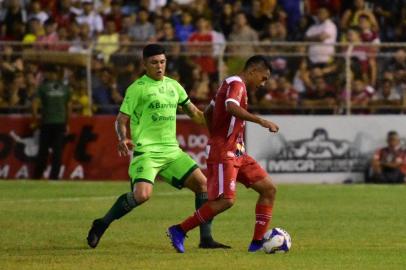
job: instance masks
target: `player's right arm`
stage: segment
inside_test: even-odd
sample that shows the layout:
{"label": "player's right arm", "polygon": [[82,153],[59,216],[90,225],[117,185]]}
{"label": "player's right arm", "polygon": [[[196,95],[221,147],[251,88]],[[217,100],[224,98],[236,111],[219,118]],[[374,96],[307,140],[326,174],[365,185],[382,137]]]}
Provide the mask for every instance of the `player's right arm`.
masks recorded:
{"label": "player's right arm", "polygon": [[119,112],[116,119],[115,124],[115,130],[119,141],[118,144],[118,151],[120,156],[125,156],[129,155],[134,146],[131,139],[129,138],[128,133],[128,126],[130,118],[129,116],[123,113]]}
{"label": "player's right arm", "polygon": [[276,132],[279,130],[279,126],[272,122],[259,117],[253,114],[242,108],[237,104],[234,102],[230,101],[226,101],[226,111],[237,118],[247,121],[253,122],[258,124],[265,128],[267,128],[272,132]]}
{"label": "player's right arm", "polygon": [[140,90],[131,85],[131,86],[127,88],[124,100],[120,107],[120,110],[116,118],[115,125],[115,129],[118,139],[118,151],[120,156],[126,156],[132,154],[129,152],[133,150],[134,145],[130,137],[129,131],[128,133],[131,116],[135,109],[138,103],[139,94]]}

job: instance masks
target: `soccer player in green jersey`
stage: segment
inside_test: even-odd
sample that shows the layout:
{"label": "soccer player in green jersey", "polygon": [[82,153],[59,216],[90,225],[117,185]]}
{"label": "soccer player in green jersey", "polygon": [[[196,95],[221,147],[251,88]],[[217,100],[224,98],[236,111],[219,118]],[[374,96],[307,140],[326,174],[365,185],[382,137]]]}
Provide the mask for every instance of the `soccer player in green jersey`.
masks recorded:
{"label": "soccer player in green jersey", "polygon": [[[184,89],[177,81],[164,76],[166,64],[165,48],[157,44],[149,44],[143,50],[143,61],[146,74],[131,84],[128,88],[116,120],[116,132],[118,136],[118,151],[121,156],[126,156],[132,151],[133,156],[129,168],[129,175],[131,179],[131,192],[125,193],[120,196],[104,217],[94,220],[87,237],[88,245],[93,248],[97,246],[100,239],[105,231],[112,222],[120,218],[148,200],[152,194],[155,179],[158,175],[169,184],[179,189],[186,187],[195,193],[195,204],[196,210],[207,201],[207,193],[206,178],[191,157],[180,149],[176,137],[176,111],[179,106],[196,123],[205,124],[204,114],[191,103]],[[214,241],[211,234],[211,221],[200,226],[200,248],[230,248],[230,247]],[[131,138],[127,129],[129,123]]]}

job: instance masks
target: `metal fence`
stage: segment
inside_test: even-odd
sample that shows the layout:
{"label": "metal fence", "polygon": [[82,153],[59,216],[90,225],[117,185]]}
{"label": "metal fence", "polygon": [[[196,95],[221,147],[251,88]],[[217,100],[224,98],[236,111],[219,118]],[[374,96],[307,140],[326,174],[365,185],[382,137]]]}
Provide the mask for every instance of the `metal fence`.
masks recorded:
{"label": "metal fence", "polygon": [[[380,44],[362,43],[342,43],[332,44],[285,42],[221,43],[184,43],[170,42],[164,44],[167,54],[167,75],[180,81],[196,104],[202,108],[209,102],[222,80],[230,75],[238,74],[248,57],[255,54],[263,54],[269,58],[272,68],[272,78],[260,89],[251,90],[249,96],[251,110],[260,113],[297,114],[404,114],[406,106],[406,43],[384,43]],[[102,44],[78,42],[72,43],[40,44],[25,44],[13,42],[0,42],[0,113],[28,113],[37,88],[44,77],[44,66],[53,65],[58,68],[61,78],[72,90],[75,111],[80,114],[88,115],[96,113],[116,113],[129,84],[143,74],[141,54],[144,43],[133,43],[123,39],[118,43]]]}

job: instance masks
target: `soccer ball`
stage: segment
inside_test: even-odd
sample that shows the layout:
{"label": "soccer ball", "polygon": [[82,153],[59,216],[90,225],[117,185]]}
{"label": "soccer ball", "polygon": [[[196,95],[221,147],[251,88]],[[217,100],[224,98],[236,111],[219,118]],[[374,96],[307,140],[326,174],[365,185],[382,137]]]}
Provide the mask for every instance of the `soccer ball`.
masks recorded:
{"label": "soccer ball", "polygon": [[268,254],[281,253],[285,253],[289,251],[291,247],[291,238],[289,234],[284,230],[280,228],[274,228],[272,229],[267,231],[264,236],[265,241],[263,245],[263,250]]}

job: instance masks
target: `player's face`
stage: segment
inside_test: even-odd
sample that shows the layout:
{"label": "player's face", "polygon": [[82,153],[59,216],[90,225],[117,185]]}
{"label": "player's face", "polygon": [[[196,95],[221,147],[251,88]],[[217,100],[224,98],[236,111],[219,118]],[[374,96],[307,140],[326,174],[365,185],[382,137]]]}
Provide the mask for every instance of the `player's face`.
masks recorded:
{"label": "player's face", "polygon": [[250,86],[256,89],[257,88],[261,86],[264,86],[267,80],[269,80],[270,76],[270,72],[268,68],[258,67],[259,68],[254,68],[251,72],[251,81]]}
{"label": "player's face", "polygon": [[148,58],[144,60],[144,65],[146,70],[146,74],[151,78],[155,80],[162,80],[164,76],[166,67],[166,58],[164,54],[159,54],[161,55],[156,55],[149,57]]}
{"label": "player's face", "polygon": [[393,136],[389,136],[388,141],[388,145],[392,148],[396,148],[400,143],[400,139],[398,135],[391,135]]}

